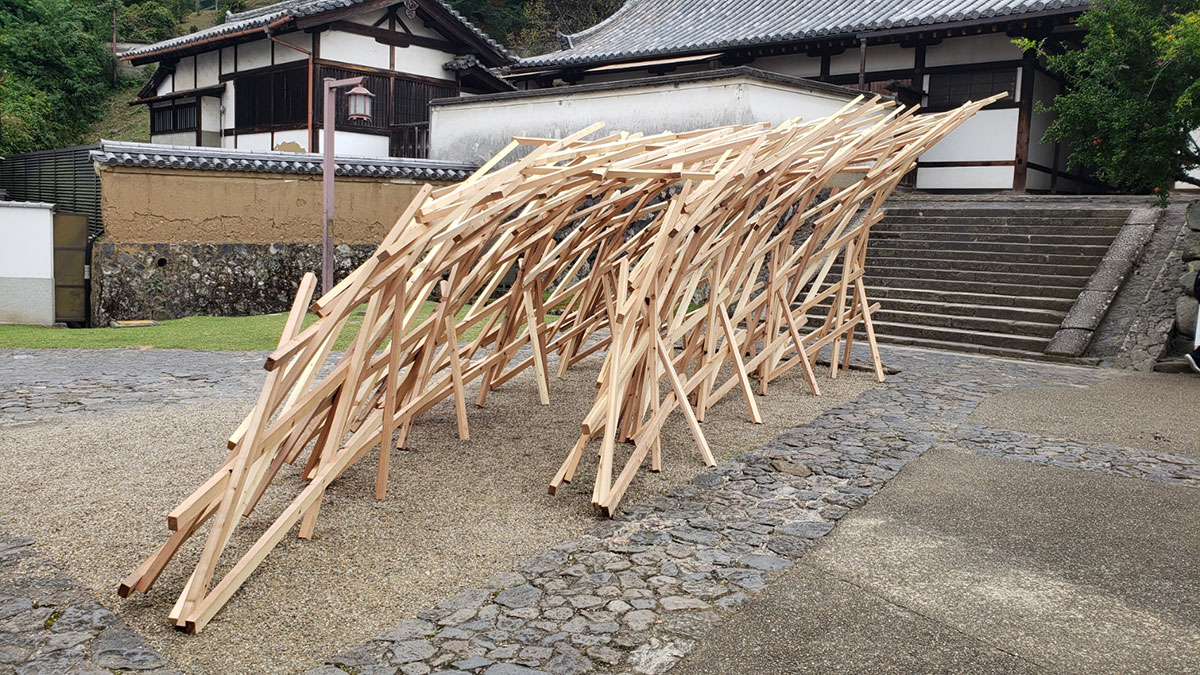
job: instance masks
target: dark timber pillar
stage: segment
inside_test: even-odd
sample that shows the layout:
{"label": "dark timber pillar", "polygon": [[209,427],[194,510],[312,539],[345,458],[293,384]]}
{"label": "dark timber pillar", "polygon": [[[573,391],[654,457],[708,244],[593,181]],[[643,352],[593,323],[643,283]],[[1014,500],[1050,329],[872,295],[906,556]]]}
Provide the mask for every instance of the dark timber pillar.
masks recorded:
{"label": "dark timber pillar", "polygon": [[1036,57],[1031,51],[1024,55],[1020,73],[1021,73],[1018,96],[1019,100],[1015,155],[1015,168],[1013,182],[1013,191],[1025,191],[1027,179],[1031,121],[1033,109],[1034,84]]}

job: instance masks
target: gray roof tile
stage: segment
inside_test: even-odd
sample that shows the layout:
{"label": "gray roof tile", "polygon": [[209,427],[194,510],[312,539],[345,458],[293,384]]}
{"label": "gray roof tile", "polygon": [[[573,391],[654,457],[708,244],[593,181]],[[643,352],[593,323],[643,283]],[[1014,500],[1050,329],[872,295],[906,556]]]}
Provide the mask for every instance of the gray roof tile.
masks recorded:
{"label": "gray roof tile", "polygon": [[1088,0],[629,0],[605,21],[562,40],[572,48],[520,60],[519,68],[574,65],[640,57],[800,40],[878,30],[950,23],[957,21],[1015,15],[1060,8],[1086,7]]}
{"label": "gray roof tile", "polygon": [[[99,149],[90,152],[91,161],[104,165],[206,170],[304,174],[321,174],[323,157],[316,153],[262,152],[214,148],[102,141]],[[341,156],[335,158],[337,176],[363,176],[425,180],[459,181],[469,176],[477,167],[465,164],[421,159]]]}

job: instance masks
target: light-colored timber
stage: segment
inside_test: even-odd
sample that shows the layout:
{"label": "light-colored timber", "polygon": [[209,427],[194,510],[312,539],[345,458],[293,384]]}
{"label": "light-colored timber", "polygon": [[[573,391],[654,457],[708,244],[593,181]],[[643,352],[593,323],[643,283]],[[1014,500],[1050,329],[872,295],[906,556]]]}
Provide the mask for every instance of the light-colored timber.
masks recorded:
{"label": "light-colored timber", "polygon": [[[385,498],[391,450],[406,447],[415,418],[447,398],[453,399],[458,437],[469,439],[467,386],[478,386],[477,404],[523,369],[533,367],[540,402],[550,402],[549,377],[604,349],[594,404],[580,422],[580,435],[548,487],[552,493],[573,480],[584,452],[597,452],[599,461],[592,487],[593,503],[606,514],[614,513],[648,455],[652,471],[661,469],[660,429],[676,410],[684,417],[704,465],[716,463],[703,431],[704,412],[737,388],[751,423],[762,423],[756,400],[779,375],[800,364],[813,395],[821,392],[812,366],[818,349],[831,346],[831,377],[844,367],[857,329],[862,325],[878,379],[883,378],[863,275],[869,230],[882,216],[882,204],[919,155],[996,97],[928,115],[862,96],[827,118],[652,135],[617,133],[587,141],[601,123],[562,139],[518,138],[463,183],[438,189],[423,188],[370,259],[310,305],[315,279],[305,275],[277,349],[266,360],[267,377],[254,409],[229,439],[230,455],[207,481],[169,513],[167,540],[121,583],[120,595],[148,590],[184,542],[211,521],[199,561],[169,615],[178,628],[199,632],[297,522],[301,538],[312,537],[326,486],[379,447],[375,496]],[[233,566],[218,564],[242,518],[250,513],[281,468],[308,451],[301,474],[309,483]],[[357,312],[363,321],[351,345],[331,368],[324,368],[334,341]],[[816,328],[808,331],[810,313],[828,300],[831,305]],[[616,466],[616,444],[632,443],[635,448],[622,466]],[[437,290],[433,315],[418,319],[418,308]],[[320,318],[301,330],[305,307]],[[473,328],[479,337],[459,342]]]}

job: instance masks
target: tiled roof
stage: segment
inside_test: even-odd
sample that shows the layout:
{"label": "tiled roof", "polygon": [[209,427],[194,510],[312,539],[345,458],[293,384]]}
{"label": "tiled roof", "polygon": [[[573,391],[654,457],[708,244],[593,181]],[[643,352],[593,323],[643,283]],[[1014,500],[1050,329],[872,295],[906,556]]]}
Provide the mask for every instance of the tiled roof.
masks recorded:
{"label": "tiled roof", "polygon": [[982,18],[1010,16],[1063,8],[1086,7],[1088,0],[629,0],[609,18],[588,29],[559,40],[570,48],[520,60],[518,68],[571,65],[686,52],[798,41],[820,37],[908,27],[929,26]]}
{"label": "tiled roof", "polygon": [[[300,174],[320,174],[322,170],[322,156],[314,153],[256,152],[229,149],[102,141],[99,149],[90,152],[92,162],[112,166],[149,167],[160,168]],[[477,168],[470,165],[432,160],[401,158],[346,157],[336,157],[336,175],[431,180],[458,181],[466,178]]]}
{"label": "tiled roof", "polygon": [[[282,19],[301,18],[360,4],[367,0],[286,0],[278,3],[240,13],[227,12],[225,23],[186,35],[125,52],[121,56],[131,58],[172,50],[192,44],[268,26]],[[460,14],[446,0],[423,0],[437,5],[484,41],[501,56],[509,59],[513,58],[503,45],[490,37]]]}

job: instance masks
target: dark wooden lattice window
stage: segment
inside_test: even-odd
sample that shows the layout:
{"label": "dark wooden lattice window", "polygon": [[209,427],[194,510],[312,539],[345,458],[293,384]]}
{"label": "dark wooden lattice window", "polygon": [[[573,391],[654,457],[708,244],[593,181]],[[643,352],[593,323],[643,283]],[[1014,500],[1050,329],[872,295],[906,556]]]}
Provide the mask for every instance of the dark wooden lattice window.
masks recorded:
{"label": "dark wooden lattice window", "polygon": [[307,66],[302,64],[296,67],[264,73],[244,75],[235,78],[235,125],[241,129],[302,124],[307,122],[307,97],[308,93]]}
{"label": "dark wooden lattice window", "polygon": [[[319,70],[318,82],[323,82],[324,78],[342,79],[366,75],[364,86],[374,95],[372,117],[371,121],[348,120],[348,104],[346,96],[346,89],[340,89],[335,100],[337,123],[337,128],[348,129],[360,128],[383,131],[387,129],[388,76],[366,73],[340,68],[321,66]],[[323,104],[318,103],[315,113],[316,124],[323,124]],[[320,92],[317,97],[320,102]]]}
{"label": "dark wooden lattice window", "polygon": [[195,98],[157,103],[151,107],[151,134],[160,134],[178,132],[195,131],[198,124],[198,104]]}
{"label": "dark wooden lattice window", "polygon": [[449,82],[444,85],[425,81],[405,78],[397,78],[393,89],[392,124],[407,124],[429,122],[429,102],[437,98],[456,97],[458,92],[455,84]]}
{"label": "dark wooden lattice window", "polygon": [[1016,67],[1005,69],[972,71],[930,74],[927,106],[932,109],[948,108],[960,105],[969,100],[977,100],[1002,92],[1008,92],[1010,98],[1015,91],[1017,71]]}

